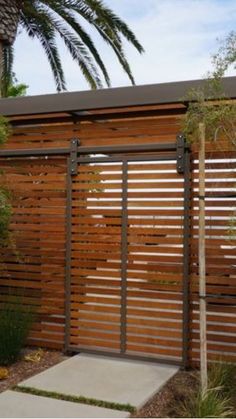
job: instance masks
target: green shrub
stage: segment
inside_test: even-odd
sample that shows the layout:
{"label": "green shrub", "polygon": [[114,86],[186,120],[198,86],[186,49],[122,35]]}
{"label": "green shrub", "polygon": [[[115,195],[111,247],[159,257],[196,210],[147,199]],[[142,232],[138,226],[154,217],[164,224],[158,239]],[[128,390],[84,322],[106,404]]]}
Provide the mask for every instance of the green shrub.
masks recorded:
{"label": "green shrub", "polygon": [[231,402],[230,398],[225,395],[221,392],[221,388],[212,388],[203,393],[199,390],[196,394],[190,393],[188,397],[182,404],[180,408],[180,416],[188,418],[223,418],[234,417],[233,410],[231,407]]}
{"label": "green shrub", "polygon": [[4,246],[3,247],[8,245],[10,240],[10,234],[9,230],[10,222],[12,214],[11,195],[9,191],[5,188],[1,188],[1,184],[0,187],[0,246]]}
{"label": "green shrub", "polygon": [[223,392],[224,393],[231,397],[232,393],[235,393],[236,383],[236,364],[228,363],[220,360],[217,362],[213,362],[215,363],[211,364],[208,370],[208,387],[210,388],[221,387]]}
{"label": "green shrub", "polygon": [[7,119],[1,116],[0,117],[0,145],[5,143],[7,139],[11,133],[11,129],[9,123]]}
{"label": "green shrub", "polygon": [[22,298],[17,298],[9,302],[7,302],[2,305],[0,309],[0,365],[6,366],[11,364],[15,362],[18,358],[22,349],[25,344],[27,338],[33,321],[34,316],[31,308],[26,306],[22,304]]}
{"label": "green shrub", "polygon": [[200,387],[200,381],[198,391],[191,391],[181,405],[178,414],[179,412],[180,417],[203,418],[220,418],[235,417],[234,406],[236,375],[236,365],[219,360],[219,361],[211,364],[208,369],[208,390],[203,393]]}

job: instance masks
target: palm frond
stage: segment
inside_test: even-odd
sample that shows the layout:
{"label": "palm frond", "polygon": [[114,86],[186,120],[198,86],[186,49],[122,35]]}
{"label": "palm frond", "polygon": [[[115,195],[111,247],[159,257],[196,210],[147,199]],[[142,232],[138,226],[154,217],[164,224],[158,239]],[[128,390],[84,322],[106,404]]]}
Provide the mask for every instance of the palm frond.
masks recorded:
{"label": "palm frond", "polygon": [[26,30],[30,37],[36,37],[40,42],[45,52],[49,62],[52,71],[56,86],[58,92],[66,90],[66,86],[64,74],[58,50],[56,43],[56,32],[52,25],[47,21],[37,8],[32,5],[28,9],[24,8],[24,14],[21,15],[21,24]]}
{"label": "palm frond", "polygon": [[64,4],[71,8],[85,19],[92,25],[94,26],[100,35],[106,43],[108,43],[115,53],[121,65],[126,73],[133,84],[135,84],[131,69],[123,51],[122,42],[119,35],[119,30],[116,26],[116,21],[114,21],[110,15],[107,15],[106,10],[103,6],[102,2],[94,1],[99,7],[92,7],[92,5],[89,5],[89,1],[84,0],[82,1],[69,1],[67,0]]}
{"label": "palm frond", "polygon": [[78,40],[76,36],[71,32],[65,28],[63,24],[52,17],[51,21],[53,24],[55,29],[58,33],[64,42],[70,53],[72,57],[79,65],[87,81],[92,89],[100,88],[102,87],[102,83],[99,75],[91,57],[88,52],[83,43]]}
{"label": "palm frond", "polygon": [[[91,37],[76,20],[71,10],[67,9],[63,4],[56,2],[52,0],[45,0],[41,2],[48,6],[62,18],[62,23],[66,22],[70,28],[74,30],[79,39],[88,49],[97,63],[103,75],[106,82],[107,86],[111,85],[110,79],[106,68],[96,47]],[[58,25],[60,23],[58,20]]]}
{"label": "palm frond", "polygon": [[59,34],[69,51],[72,57],[78,64],[85,78],[92,89],[100,88],[102,87],[102,83],[96,67],[91,56],[83,42],[80,42],[76,36],[69,30],[65,26],[63,22],[55,18],[55,16],[49,11],[51,10],[46,9],[40,4],[37,8],[37,12],[43,22],[50,26],[52,30]]}
{"label": "palm frond", "polygon": [[102,87],[102,80],[105,80],[108,87],[111,84],[108,72],[100,53],[95,45],[92,37],[84,27],[83,22],[84,20],[92,26],[113,51],[117,57],[120,64],[134,85],[134,78],[123,47],[123,40],[127,41],[134,46],[139,53],[145,51],[133,32],[123,20],[118,16],[101,0],[28,0],[18,1],[18,9],[20,12],[20,26],[23,27],[31,38],[37,38],[41,44],[46,54],[56,83],[57,90],[61,91],[66,89],[65,79],[57,43],[58,35],[60,36],[71,56],[77,63],[84,76],[91,88],[95,88]]}
{"label": "palm frond", "polygon": [[135,35],[130,29],[126,23],[122,20],[109,8],[100,0],[84,0],[84,1],[91,9],[95,11],[97,15],[97,19],[101,19],[101,21],[107,22],[110,26],[114,28],[124,36],[140,53],[144,53],[144,49],[138,40]]}
{"label": "palm frond", "polygon": [[116,40],[112,40],[112,37],[104,31],[97,25],[96,24],[94,25],[101,36],[105,42],[107,42],[111,47],[115,53],[119,61],[125,72],[128,76],[130,80],[133,85],[135,84],[135,81],[129,64],[124,54],[121,42],[120,42]]}

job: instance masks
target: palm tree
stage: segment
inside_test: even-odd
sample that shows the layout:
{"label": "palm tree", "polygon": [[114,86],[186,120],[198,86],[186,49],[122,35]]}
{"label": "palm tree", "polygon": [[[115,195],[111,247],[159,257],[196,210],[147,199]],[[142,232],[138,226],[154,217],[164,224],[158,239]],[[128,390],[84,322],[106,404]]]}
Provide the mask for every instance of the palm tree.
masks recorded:
{"label": "palm tree", "polygon": [[125,22],[120,18],[100,0],[0,0],[0,78],[4,83],[4,77],[12,72],[13,56],[13,47],[18,28],[23,28],[31,38],[37,38],[44,49],[50,65],[58,91],[66,90],[66,82],[56,41],[59,34],[72,57],[78,64],[84,76],[91,88],[95,89],[103,86],[103,81],[110,87],[110,79],[104,63],[90,35],[83,27],[83,21],[87,21],[99,34],[104,41],[112,48],[124,70],[134,85],[134,79],[130,67],[125,55],[123,45],[123,38],[133,45],[140,54],[144,51],[142,46]]}

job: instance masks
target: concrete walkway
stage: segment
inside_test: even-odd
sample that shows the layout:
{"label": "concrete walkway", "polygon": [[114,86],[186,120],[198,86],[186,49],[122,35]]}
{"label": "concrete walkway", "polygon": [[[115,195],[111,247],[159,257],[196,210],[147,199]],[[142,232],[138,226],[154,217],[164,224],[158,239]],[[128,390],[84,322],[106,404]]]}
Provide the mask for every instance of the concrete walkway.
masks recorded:
{"label": "concrete walkway", "polygon": [[[153,363],[124,360],[99,356],[92,356],[79,354],[21,383],[20,386],[71,396],[81,396],[106,402],[116,403],[124,405],[128,404],[137,409],[144,405],[154,394],[158,392],[165,383],[178,371],[178,367],[157,364]],[[0,395],[0,417],[47,417],[51,418],[56,417],[98,418],[102,417],[119,418],[125,418],[130,416],[128,412],[99,407],[78,403],[59,400],[56,399],[11,391],[6,391]]]}
{"label": "concrete walkway", "polygon": [[162,365],[153,363],[125,360],[96,356],[85,355],[79,354],[21,383],[22,386],[33,387],[37,389],[56,392],[76,396],[82,396],[99,400],[124,404],[129,404],[139,409],[151,397],[177,372],[178,368],[173,366]]}
{"label": "concrete walkway", "polygon": [[129,417],[129,412],[123,412],[92,406],[47,398],[46,397],[36,396],[28,394],[20,393],[13,391],[7,391],[0,394],[0,418],[78,418],[125,418]]}

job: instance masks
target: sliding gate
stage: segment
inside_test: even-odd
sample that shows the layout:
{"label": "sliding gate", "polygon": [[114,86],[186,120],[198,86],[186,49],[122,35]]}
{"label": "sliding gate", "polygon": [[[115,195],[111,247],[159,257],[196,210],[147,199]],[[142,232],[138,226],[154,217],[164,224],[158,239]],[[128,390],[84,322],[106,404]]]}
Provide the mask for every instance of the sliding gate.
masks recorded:
{"label": "sliding gate", "polygon": [[188,351],[188,260],[189,216],[189,154],[182,137],[178,136],[177,144],[86,148],[77,146],[76,140],[68,164],[68,203],[67,270],[66,349],[74,351],[103,353],[119,356],[186,364]]}

